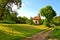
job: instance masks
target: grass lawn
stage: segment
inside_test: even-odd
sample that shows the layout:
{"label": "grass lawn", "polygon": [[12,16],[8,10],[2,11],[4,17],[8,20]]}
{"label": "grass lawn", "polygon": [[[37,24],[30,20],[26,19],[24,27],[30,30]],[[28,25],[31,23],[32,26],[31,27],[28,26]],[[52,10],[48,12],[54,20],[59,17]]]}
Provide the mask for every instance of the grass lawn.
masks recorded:
{"label": "grass lawn", "polygon": [[54,39],[60,40],[60,26],[56,26],[54,31],[51,33],[50,37]]}
{"label": "grass lawn", "polygon": [[44,30],[49,28],[43,25],[36,25],[38,26],[34,25],[22,24],[0,24],[0,40],[20,40],[26,37],[31,36],[36,33],[38,32],[42,32],[40,31]]}

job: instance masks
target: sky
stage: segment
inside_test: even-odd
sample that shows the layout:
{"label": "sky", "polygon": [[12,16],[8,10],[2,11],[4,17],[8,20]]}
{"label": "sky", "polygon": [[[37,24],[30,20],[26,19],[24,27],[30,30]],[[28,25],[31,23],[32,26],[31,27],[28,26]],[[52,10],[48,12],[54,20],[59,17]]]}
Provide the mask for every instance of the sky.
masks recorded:
{"label": "sky", "polygon": [[[25,16],[29,18],[32,17],[37,16],[41,8],[42,8],[48,5],[52,6],[52,7],[56,12],[58,17],[60,14],[60,0],[22,0],[22,7],[20,9],[16,9],[16,6],[13,7],[13,11],[14,10],[18,12],[18,16],[23,16],[21,17]],[[42,18],[43,18],[43,17],[42,16]]]}

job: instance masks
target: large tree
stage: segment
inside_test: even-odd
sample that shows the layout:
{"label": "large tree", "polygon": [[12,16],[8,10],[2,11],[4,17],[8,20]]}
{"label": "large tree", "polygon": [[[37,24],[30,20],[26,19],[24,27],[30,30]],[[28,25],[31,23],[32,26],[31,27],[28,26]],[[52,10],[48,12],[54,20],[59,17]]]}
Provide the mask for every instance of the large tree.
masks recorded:
{"label": "large tree", "polygon": [[40,10],[40,14],[45,17],[46,17],[47,20],[50,24],[50,22],[53,18],[54,17],[56,16],[56,12],[54,10],[51,6],[47,6],[45,7]]}
{"label": "large tree", "polygon": [[0,0],[0,7],[4,7],[3,8],[7,7],[11,7],[12,5],[13,4],[18,5],[16,6],[21,7],[21,0]]}
{"label": "large tree", "polygon": [[18,8],[21,7],[21,2],[22,4],[21,0],[0,0],[0,13],[3,13],[6,9],[10,11],[11,11],[13,4],[17,5]]}
{"label": "large tree", "polygon": [[1,20],[4,15],[7,15],[8,12],[8,15],[11,11],[12,13],[12,8],[13,4],[17,5],[18,8],[22,7],[21,6],[21,2],[22,4],[21,0],[0,0],[0,18]]}
{"label": "large tree", "polygon": [[17,9],[21,7],[21,2],[22,4],[21,0],[0,0],[0,20],[4,19],[8,20],[6,19],[10,18],[10,12],[14,12],[12,10],[13,3],[14,4],[18,7]]}

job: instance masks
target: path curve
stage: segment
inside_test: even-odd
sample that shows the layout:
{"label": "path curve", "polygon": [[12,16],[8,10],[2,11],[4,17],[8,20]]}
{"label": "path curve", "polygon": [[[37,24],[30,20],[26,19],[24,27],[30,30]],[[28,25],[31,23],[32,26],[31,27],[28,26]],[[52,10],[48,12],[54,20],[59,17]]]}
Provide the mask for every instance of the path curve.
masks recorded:
{"label": "path curve", "polygon": [[34,35],[30,37],[28,37],[22,40],[47,40],[47,38],[54,29],[55,28],[50,28],[50,29],[37,33]]}

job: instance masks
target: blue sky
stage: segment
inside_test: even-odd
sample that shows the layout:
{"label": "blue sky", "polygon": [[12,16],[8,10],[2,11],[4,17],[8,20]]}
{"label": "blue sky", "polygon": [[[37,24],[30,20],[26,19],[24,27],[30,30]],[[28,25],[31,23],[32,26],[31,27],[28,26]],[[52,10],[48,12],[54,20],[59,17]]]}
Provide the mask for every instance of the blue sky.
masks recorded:
{"label": "blue sky", "polygon": [[32,16],[33,17],[37,15],[38,15],[40,9],[48,5],[51,5],[56,12],[59,17],[60,13],[60,0],[22,0],[22,7],[21,8],[17,10],[18,14],[18,16],[24,16],[28,17],[28,18]]}

